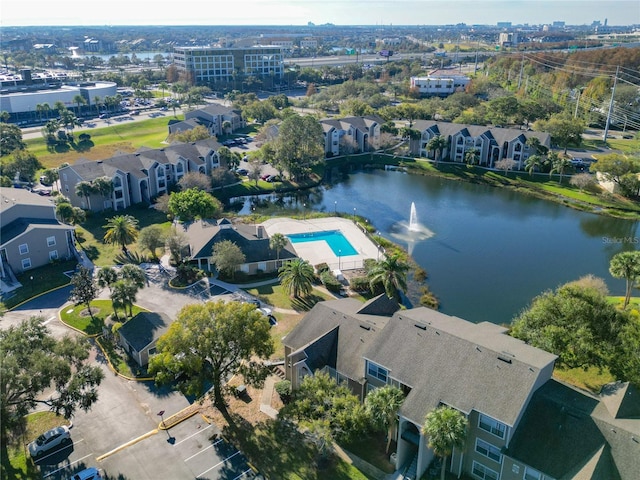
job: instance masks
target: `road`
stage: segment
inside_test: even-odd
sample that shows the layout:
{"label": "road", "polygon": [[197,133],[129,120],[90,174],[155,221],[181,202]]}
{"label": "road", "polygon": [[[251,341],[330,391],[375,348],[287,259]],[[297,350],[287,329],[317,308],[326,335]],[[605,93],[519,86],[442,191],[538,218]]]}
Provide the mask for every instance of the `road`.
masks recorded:
{"label": "road", "polygon": [[[115,375],[108,367],[105,358],[94,342],[89,361],[99,366],[105,375],[99,390],[99,398],[89,412],[78,411],[73,419],[72,444],[45,457],[38,462],[44,479],[55,480],[67,478],[73,473],[92,466],[104,470],[106,478],[122,480],[149,480],[161,478],[182,479],[192,478],[218,480],[252,478],[253,474],[242,454],[231,445],[217,438],[220,430],[197,415],[167,431],[157,429],[160,419],[158,412],[164,411],[164,419],[190,406],[190,401],[180,393],[156,387],[153,382],[130,381]],[[67,327],[59,320],[58,312],[67,306],[70,286],[39,297],[7,313],[0,320],[0,329],[6,329],[32,316],[42,315],[52,335],[57,338],[67,335],[81,335]],[[182,306],[203,300],[189,294],[189,290],[175,291],[153,282],[139,292],[136,303],[153,311],[163,311],[173,318]],[[108,291],[104,290],[99,297],[108,299]]]}

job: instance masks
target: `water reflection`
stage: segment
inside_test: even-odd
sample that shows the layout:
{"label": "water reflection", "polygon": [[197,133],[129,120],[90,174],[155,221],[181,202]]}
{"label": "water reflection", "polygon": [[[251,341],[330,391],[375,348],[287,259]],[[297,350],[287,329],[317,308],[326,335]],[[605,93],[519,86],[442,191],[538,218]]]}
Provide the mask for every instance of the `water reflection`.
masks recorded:
{"label": "water reflection", "polygon": [[[615,253],[637,247],[637,222],[601,216],[570,209],[561,205],[511,191],[456,181],[376,170],[355,173],[327,187],[297,192],[246,197],[233,202],[234,207],[240,214],[284,215],[311,211],[337,212],[349,217],[356,208],[358,215],[369,219],[381,235],[410,249],[414,258],[429,274],[428,284],[441,301],[442,311],[473,321],[507,323],[537,295],[547,290],[590,273],[604,279],[614,295],[624,292],[624,281],[613,279],[608,272],[609,261]],[[398,227],[409,222],[411,202],[415,202],[421,224],[436,236],[427,235],[419,239],[397,239]]]}

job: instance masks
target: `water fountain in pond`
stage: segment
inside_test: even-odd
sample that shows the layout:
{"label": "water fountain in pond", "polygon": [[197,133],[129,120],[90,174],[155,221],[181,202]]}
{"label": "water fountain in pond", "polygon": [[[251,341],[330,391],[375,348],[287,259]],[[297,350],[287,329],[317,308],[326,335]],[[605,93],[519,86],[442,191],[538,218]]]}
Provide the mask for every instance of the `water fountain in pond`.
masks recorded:
{"label": "water fountain in pond", "polygon": [[419,231],[419,224],[418,222],[416,209],[415,202],[411,202],[410,218],[408,230],[411,232],[415,232]]}
{"label": "water fountain in pond", "polygon": [[415,242],[425,240],[434,236],[434,232],[433,232],[423,225],[419,223],[416,209],[415,202],[412,202],[410,212],[409,223],[403,222],[398,222],[392,226],[390,232],[392,237],[403,242],[407,243],[408,252],[411,256]]}

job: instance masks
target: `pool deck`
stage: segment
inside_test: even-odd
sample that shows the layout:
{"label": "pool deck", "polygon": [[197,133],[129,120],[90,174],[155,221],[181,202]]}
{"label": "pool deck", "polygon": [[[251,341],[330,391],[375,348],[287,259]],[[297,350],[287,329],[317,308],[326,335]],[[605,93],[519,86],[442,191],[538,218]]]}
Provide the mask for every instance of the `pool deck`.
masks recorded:
{"label": "pool deck", "polygon": [[349,219],[338,217],[329,217],[304,220],[285,218],[276,218],[265,221],[263,225],[269,236],[278,233],[285,235],[310,233],[324,231],[334,231],[338,229],[359,254],[338,257],[324,240],[292,244],[298,256],[306,260],[312,265],[317,265],[321,263],[327,263],[332,270],[350,270],[358,268],[362,268],[363,262],[366,258],[379,259],[379,253],[375,244]]}

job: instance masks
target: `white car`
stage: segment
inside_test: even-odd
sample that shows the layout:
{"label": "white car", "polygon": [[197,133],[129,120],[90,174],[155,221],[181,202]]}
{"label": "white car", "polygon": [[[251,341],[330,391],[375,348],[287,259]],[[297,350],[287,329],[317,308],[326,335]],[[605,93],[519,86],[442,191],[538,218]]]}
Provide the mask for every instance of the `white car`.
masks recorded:
{"label": "white car", "polygon": [[28,445],[28,449],[31,456],[38,459],[51,450],[59,447],[68,445],[71,441],[69,428],[66,426],[61,426],[52,429],[44,433]]}
{"label": "white car", "polygon": [[98,480],[102,478],[98,469],[92,467],[81,471],[75,474],[67,480]]}

